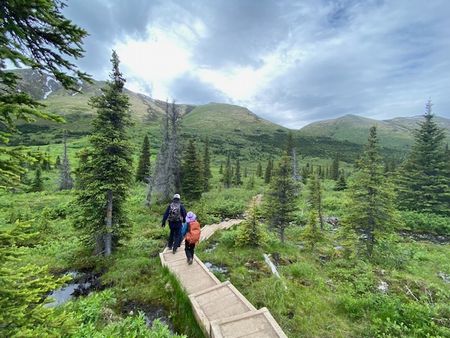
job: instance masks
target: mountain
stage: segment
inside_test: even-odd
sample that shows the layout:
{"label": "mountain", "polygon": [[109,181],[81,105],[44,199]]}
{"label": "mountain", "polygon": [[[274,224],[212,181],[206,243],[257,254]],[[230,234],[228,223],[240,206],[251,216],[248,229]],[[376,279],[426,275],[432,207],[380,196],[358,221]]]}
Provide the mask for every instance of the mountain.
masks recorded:
{"label": "mountain", "polygon": [[[289,130],[283,127],[259,117],[246,108],[229,104],[212,103],[198,106],[182,104],[176,104],[182,116],[181,123],[181,135],[183,142],[191,138],[201,141],[208,137],[213,153],[256,160],[265,159],[276,154],[281,154],[284,148]],[[64,90],[53,77],[27,69],[17,71],[21,77],[20,90],[30,93],[33,97],[46,105],[46,110],[63,116],[67,122],[62,124],[41,120],[31,124],[23,123],[18,126],[21,134],[11,138],[11,145],[42,145],[61,142],[64,129],[68,130],[69,137],[78,138],[88,135],[91,130],[91,123],[96,111],[88,105],[90,97],[101,94],[101,88],[105,85],[105,81],[94,81],[90,83],[79,82],[79,92]],[[319,126],[317,130],[308,134],[302,130],[294,133],[294,141],[300,155],[331,158],[340,152],[342,160],[353,161],[362,149],[361,142],[354,143],[353,138],[336,137],[336,135],[327,131],[328,127],[326,120],[324,126]],[[150,134],[156,149],[160,138],[160,127],[165,109],[165,102],[127,90],[126,91],[130,99],[132,117],[135,123],[131,130],[132,140],[138,145],[144,134]],[[368,132],[360,127],[365,123],[367,131],[372,122],[368,119],[353,117],[347,117],[354,122],[345,124],[341,134],[350,135],[348,126],[354,123],[353,129],[361,128],[360,139],[365,141]]]}
{"label": "mountain", "polygon": [[[423,116],[407,117],[399,117],[387,120],[377,120],[355,115],[346,115],[339,118],[315,122],[308,125],[299,130],[299,135],[313,137],[328,137],[342,141],[348,141],[360,144],[366,143],[370,127],[376,126],[381,145],[385,147],[400,150],[407,151],[413,143],[413,130],[418,127],[418,123],[423,120]],[[450,142],[450,120],[436,115],[435,120],[439,126],[446,130],[447,138]]]}
{"label": "mountain", "polygon": [[[19,90],[29,93],[34,99],[38,100],[47,106],[46,110],[55,113],[65,116],[69,116],[72,114],[82,114],[92,115],[95,111],[89,104],[89,98],[101,94],[101,88],[105,86],[105,81],[97,81],[95,80],[91,83],[80,81],[78,89],[80,92],[69,91],[64,89],[56,80],[52,75],[44,74],[32,69],[18,69],[13,71],[21,77],[19,84]],[[159,119],[164,113],[165,105],[165,101],[156,100],[146,95],[138,93],[125,89],[126,94],[130,97],[132,117],[135,121],[150,121]],[[183,115],[194,108],[194,106],[188,105],[176,105]]]}
{"label": "mountain", "polygon": [[[68,129],[69,135],[79,137],[90,133],[92,119],[95,115],[95,110],[89,104],[89,98],[101,94],[101,88],[105,86],[105,81],[98,81],[94,80],[90,83],[79,81],[78,92],[65,90],[52,75],[44,74],[32,69],[17,69],[12,71],[21,77],[18,87],[19,90],[29,93],[32,97],[45,105],[44,110],[63,116],[67,123],[63,124],[40,120],[32,124],[24,123],[19,123],[18,128],[23,134],[11,138],[11,145],[24,144],[46,144],[56,142],[61,140],[63,129]],[[132,118],[137,126],[148,123],[157,129],[165,112],[165,102],[154,99],[148,96],[125,89],[125,93],[129,96],[131,106],[130,109]],[[195,107],[191,105],[177,104],[179,111],[184,115]]]}

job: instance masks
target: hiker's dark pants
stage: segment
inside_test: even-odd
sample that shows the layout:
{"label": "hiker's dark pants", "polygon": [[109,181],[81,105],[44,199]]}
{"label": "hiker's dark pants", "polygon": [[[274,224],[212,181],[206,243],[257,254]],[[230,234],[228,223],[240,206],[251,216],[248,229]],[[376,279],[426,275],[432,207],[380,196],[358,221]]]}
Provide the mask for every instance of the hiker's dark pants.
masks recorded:
{"label": "hiker's dark pants", "polygon": [[181,229],[182,225],[181,221],[179,222],[169,222],[170,233],[169,235],[168,242],[168,246],[171,247],[177,248],[180,246],[181,242]]}
{"label": "hiker's dark pants", "polygon": [[193,259],[194,255],[194,253],[195,243],[192,244],[185,240],[185,250],[186,256],[189,260],[189,258]]}

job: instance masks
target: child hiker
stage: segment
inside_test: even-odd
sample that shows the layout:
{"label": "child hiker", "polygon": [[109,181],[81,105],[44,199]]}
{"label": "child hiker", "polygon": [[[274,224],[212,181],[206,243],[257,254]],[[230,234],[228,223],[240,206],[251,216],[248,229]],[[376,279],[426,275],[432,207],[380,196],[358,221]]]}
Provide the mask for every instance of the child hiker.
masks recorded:
{"label": "child hiker", "polygon": [[185,251],[187,259],[188,264],[192,264],[194,255],[194,249],[196,244],[200,238],[200,225],[195,214],[191,211],[189,211],[186,216],[187,228],[187,233],[185,237]]}

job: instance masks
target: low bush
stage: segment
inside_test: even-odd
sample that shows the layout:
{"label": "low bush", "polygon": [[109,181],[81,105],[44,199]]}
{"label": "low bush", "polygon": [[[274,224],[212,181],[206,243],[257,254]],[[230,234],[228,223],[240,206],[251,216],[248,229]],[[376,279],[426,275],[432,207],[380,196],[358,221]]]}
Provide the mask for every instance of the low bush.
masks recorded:
{"label": "low bush", "polygon": [[426,233],[430,233],[440,235],[450,236],[450,218],[429,213],[423,213],[412,211],[401,211],[400,215],[407,229],[416,232]]}

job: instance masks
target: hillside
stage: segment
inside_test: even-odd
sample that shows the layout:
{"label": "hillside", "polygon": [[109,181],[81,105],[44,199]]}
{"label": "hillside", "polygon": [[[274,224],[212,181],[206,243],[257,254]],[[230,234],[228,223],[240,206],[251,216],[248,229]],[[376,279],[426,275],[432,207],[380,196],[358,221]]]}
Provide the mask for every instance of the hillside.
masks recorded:
{"label": "hillside", "polygon": [[[322,137],[329,137],[334,139],[343,141],[345,140],[360,144],[366,144],[369,128],[376,125],[377,127],[381,145],[390,148],[402,150],[408,150],[413,142],[413,130],[417,128],[417,124],[423,119],[422,116],[408,117],[398,117],[393,119],[380,121],[355,115],[346,115],[339,118],[321,121],[312,123],[304,127],[299,131],[299,135],[305,136]],[[450,141],[450,120],[442,117],[437,116],[436,121],[440,127],[446,129],[448,138]]]}
{"label": "hillside", "polygon": [[[176,104],[182,116],[182,139],[194,138],[198,140],[209,138],[212,150],[215,154],[224,155],[230,154],[234,157],[240,157],[244,159],[265,159],[275,153],[279,154],[285,143],[289,129],[263,119],[246,108],[229,104],[212,103],[198,106],[183,104]],[[80,83],[79,92],[66,91],[51,77],[25,68],[25,70],[16,70],[22,78],[19,89],[30,93],[33,97],[46,105],[45,110],[64,116],[67,123],[62,124],[45,121],[37,121],[32,124],[19,124],[20,135],[15,136],[11,141],[11,145],[43,145],[61,142],[63,129],[68,129],[70,138],[78,138],[89,134],[94,111],[88,102],[91,97],[99,94],[104,81],[94,81],[90,83]],[[339,152],[343,161],[353,161],[360,152],[367,137],[367,132],[373,120],[357,117],[347,117],[353,123],[343,123],[339,133],[329,133],[330,126],[328,121],[316,123],[316,128],[310,128],[309,134],[302,130],[293,134],[299,155],[330,158]],[[165,102],[151,98],[145,95],[126,90],[130,100],[132,117],[135,123],[131,131],[133,138],[138,144],[144,133],[149,133],[158,147],[161,120],[164,115]],[[392,154],[392,149],[385,149],[384,154]],[[359,133],[349,133],[349,130],[359,130]],[[384,143],[385,148],[391,148],[389,143]]]}
{"label": "hillside", "polygon": [[[95,111],[89,104],[90,98],[101,93],[101,88],[105,85],[105,81],[99,81],[93,80],[92,83],[80,82],[78,92],[65,90],[52,76],[29,69],[21,69],[13,71],[20,76],[19,90],[29,93],[32,97],[45,105],[44,110],[63,116],[66,120],[67,124],[62,124],[39,120],[32,124],[19,124],[18,128],[23,133],[11,140],[11,145],[22,144],[44,144],[53,143],[61,139],[62,129],[67,129],[70,135],[75,137],[86,135],[90,132],[91,124]],[[144,123],[154,127],[158,127],[165,110],[165,102],[154,99],[148,96],[125,89],[126,94],[130,97],[130,107],[132,119],[138,127]],[[179,104],[177,106],[182,115],[195,108],[190,105]]]}

